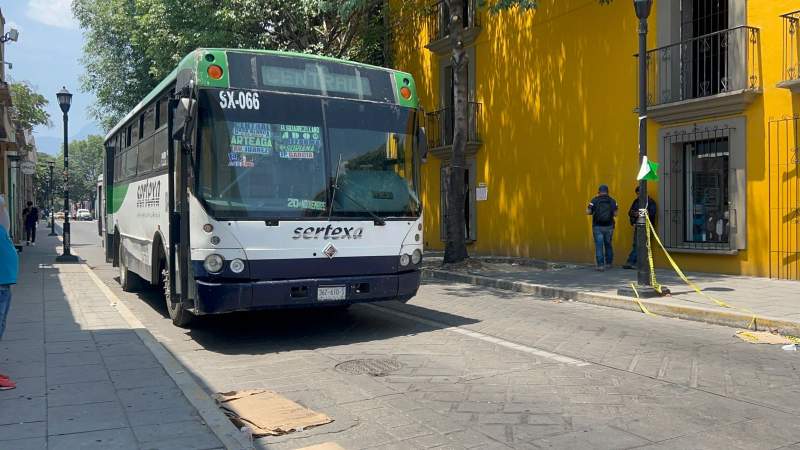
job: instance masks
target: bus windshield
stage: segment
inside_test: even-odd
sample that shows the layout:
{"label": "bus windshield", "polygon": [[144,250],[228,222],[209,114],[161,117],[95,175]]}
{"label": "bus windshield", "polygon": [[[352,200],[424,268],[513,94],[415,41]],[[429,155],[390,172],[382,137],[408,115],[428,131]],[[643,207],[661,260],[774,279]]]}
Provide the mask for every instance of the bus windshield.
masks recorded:
{"label": "bus windshield", "polygon": [[246,91],[255,101],[249,101],[250,108],[230,107],[229,98],[238,99],[242,90],[200,90],[197,191],[212,216],[227,219],[293,219],[330,217],[334,218],[419,217],[420,203],[417,196],[414,152],[415,110],[394,105],[302,95]]}

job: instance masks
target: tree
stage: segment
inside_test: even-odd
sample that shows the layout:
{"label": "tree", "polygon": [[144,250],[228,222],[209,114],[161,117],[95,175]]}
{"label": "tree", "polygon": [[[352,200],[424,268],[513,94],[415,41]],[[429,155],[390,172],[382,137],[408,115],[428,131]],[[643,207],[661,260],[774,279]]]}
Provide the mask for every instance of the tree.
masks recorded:
{"label": "tree", "polygon": [[[468,128],[468,88],[467,84],[468,56],[463,44],[464,18],[458,13],[450,13],[448,27],[452,50],[454,105],[454,133],[450,166],[446,170],[447,194],[445,198],[444,213],[446,237],[443,263],[458,263],[469,257],[466,247],[465,200],[464,184],[465,156]],[[537,7],[536,0],[498,0],[488,8],[493,14],[510,9],[531,10]],[[445,0],[448,12],[463,11],[464,0]],[[601,4],[608,4],[613,0],[596,0]]]}
{"label": "tree", "polygon": [[19,82],[10,84],[12,104],[16,113],[16,121],[21,128],[27,130],[31,130],[36,126],[42,125],[48,127],[52,126],[49,115],[45,109],[49,102],[44,96],[40,94],[27,82]]}
{"label": "tree", "polygon": [[[94,202],[96,193],[96,185],[98,178],[103,172],[103,136],[91,135],[83,140],[72,141],[69,145],[70,162],[69,167],[69,180],[70,198],[77,202],[84,201]],[[56,170],[63,174],[63,163],[58,163]],[[63,148],[56,160],[63,161]],[[63,180],[59,186],[63,186]]]}
{"label": "tree", "polygon": [[81,84],[85,90],[94,92],[98,100],[92,112],[106,127],[110,127],[132,108],[192,50],[199,47],[257,48],[305,52],[378,64],[383,63],[382,0],[154,0],[73,0],[73,12],[87,35],[83,59],[86,71]]}
{"label": "tree", "polygon": [[[35,197],[37,205],[41,208],[50,208],[50,195],[53,195],[53,203],[57,208],[63,204],[63,182],[61,176],[63,169],[63,159],[59,160],[52,156],[45,153],[38,153],[36,171],[34,175]],[[54,161],[53,180],[52,187],[50,184],[50,174],[48,162]]]}

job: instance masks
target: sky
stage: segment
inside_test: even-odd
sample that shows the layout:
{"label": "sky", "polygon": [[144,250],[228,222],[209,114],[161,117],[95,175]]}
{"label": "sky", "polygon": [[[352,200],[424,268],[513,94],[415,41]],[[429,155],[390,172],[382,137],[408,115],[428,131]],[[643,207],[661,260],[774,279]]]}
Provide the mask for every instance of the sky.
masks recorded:
{"label": "sky", "polygon": [[96,100],[91,93],[81,92],[79,78],[84,73],[81,61],[84,40],[82,32],[72,14],[70,6],[72,0],[0,0],[0,7],[6,22],[6,31],[13,27],[19,30],[19,41],[6,43],[6,61],[13,64],[12,70],[6,69],[7,77],[14,81],[27,81],[50,102],[48,108],[53,124],[51,128],[37,127],[34,131],[39,152],[58,154],[62,137],[62,114],[55,95],[64,85],[74,96],[69,114],[69,133],[71,138],[82,138],[89,134],[102,134],[101,129],[90,115],[89,106]]}

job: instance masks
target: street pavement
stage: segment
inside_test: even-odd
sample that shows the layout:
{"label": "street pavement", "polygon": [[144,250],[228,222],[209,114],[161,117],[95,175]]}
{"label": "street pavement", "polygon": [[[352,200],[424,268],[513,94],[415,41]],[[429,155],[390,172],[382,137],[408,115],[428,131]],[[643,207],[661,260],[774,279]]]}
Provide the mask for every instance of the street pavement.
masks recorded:
{"label": "street pavement", "polygon": [[15,287],[5,335],[0,343],[0,369],[17,382],[17,389],[0,392],[0,450],[47,449],[118,449],[178,450],[191,449],[221,449],[224,445],[212,432],[145,343],[120,314],[81,264],[54,264],[58,239],[47,236],[47,230],[41,227],[37,246],[25,247],[20,258],[20,277]]}
{"label": "street pavement", "polygon": [[[355,305],[348,312],[310,311],[262,312],[204,318],[196,329],[183,330],[170,325],[160,293],[156,289],[135,294],[122,293],[116,281],[117,271],[104,262],[94,224],[73,224],[73,242],[94,271],[148,329],[210,393],[265,387],[334,418],[334,423],[278,437],[259,439],[256,443],[263,448],[290,449],[331,441],[349,449],[374,448],[549,448],[800,449],[800,352],[785,352],[778,346],[748,344],[734,337],[732,328],[666,318],[576,302],[544,300],[530,295],[450,282],[429,282],[409,304]],[[353,374],[344,367],[360,359],[389,360],[380,376]]]}

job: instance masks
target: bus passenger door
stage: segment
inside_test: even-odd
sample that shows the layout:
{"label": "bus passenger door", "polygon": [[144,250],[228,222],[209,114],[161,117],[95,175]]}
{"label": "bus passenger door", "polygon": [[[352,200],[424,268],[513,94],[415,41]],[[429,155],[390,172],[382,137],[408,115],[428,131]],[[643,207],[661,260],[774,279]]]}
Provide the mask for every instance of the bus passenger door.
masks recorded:
{"label": "bus passenger door", "polygon": [[111,222],[111,215],[113,211],[114,194],[113,187],[115,178],[114,167],[116,146],[110,145],[105,148],[105,170],[101,187],[103,194],[100,198],[100,210],[98,213],[98,223],[102,223],[101,231],[105,249],[105,258],[107,263],[113,263],[114,259],[114,250],[113,241],[114,237],[112,233],[113,227],[108,226]]}

